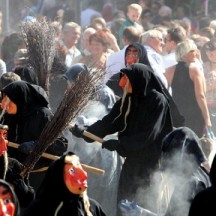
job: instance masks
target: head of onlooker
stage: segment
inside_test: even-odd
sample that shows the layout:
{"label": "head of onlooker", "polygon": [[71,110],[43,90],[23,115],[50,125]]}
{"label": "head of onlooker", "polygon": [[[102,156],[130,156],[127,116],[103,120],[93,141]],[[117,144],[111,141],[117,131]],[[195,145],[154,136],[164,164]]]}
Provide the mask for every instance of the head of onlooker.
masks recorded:
{"label": "head of onlooker", "polygon": [[0,89],[4,88],[5,86],[12,82],[16,81],[21,80],[21,77],[17,74],[13,72],[9,72],[2,74],[0,78]]}
{"label": "head of onlooker", "polygon": [[191,23],[187,20],[180,20],[179,23],[185,30],[188,37],[190,36],[191,32]]}
{"label": "head of onlooker", "polygon": [[186,61],[191,61],[191,60],[196,58],[197,57],[196,55],[198,51],[198,49],[194,41],[190,39],[187,39],[183,41],[177,45],[176,50],[176,59],[178,62],[181,61],[188,62]]}
{"label": "head of onlooker", "polygon": [[174,51],[175,51],[177,44],[181,42],[185,39],[186,39],[186,32],[183,27],[179,26],[177,27],[171,28],[167,30],[167,34],[164,40],[165,45],[164,46],[164,53],[170,53]]}
{"label": "head of onlooker", "polygon": [[88,26],[91,27],[97,30],[101,29],[106,28],[106,22],[104,18],[99,16],[92,16],[90,25]]}
{"label": "head of onlooker", "polygon": [[77,45],[80,38],[81,32],[81,26],[78,24],[74,22],[69,22],[65,24],[63,28],[62,37],[63,40],[65,45],[66,45],[68,49],[72,47]]}
{"label": "head of onlooker", "polygon": [[132,43],[139,42],[139,41],[142,33],[143,32],[138,29],[132,26],[129,26],[125,28],[123,32],[123,36],[122,41],[124,46],[125,45],[132,44]]}
{"label": "head of onlooker", "polygon": [[82,49],[85,49],[89,51],[89,45],[90,47],[89,42],[89,38],[92,34],[96,33],[96,29],[91,27],[86,28],[83,32],[82,36],[82,40],[81,45],[82,45]]}
{"label": "head of onlooker", "polygon": [[172,9],[168,6],[164,5],[162,6],[161,6],[158,12],[158,13],[161,18],[161,22],[164,20],[170,20],[172,16]]}
{"label": "head of onlooker", "polygon": [[[203,49],[204,55],[206,58],[205,60],[211,62],[215,64],[216,60],[216,39],[215,37],[213,38],[208,42],[203,45]],[[212,64],[211,67],[213,66]]]}
{"label": "head of onlooker", "polygon": [[141,23],[145,31],[149,30],[150,28],[151,30],[154,25],[152,22],[153,15],[150,9],[146,9],[142,11],[141,16]]}
{"label": "head of onlooker", "polygon": [[21,34],[19,33],[13,33],[5,37],[2,43],[1,50],[1,56],[2,60],[6,63],[7,71],[12,71],[12,70],[14,66],[14,56],[17,50],[24,48],[26,48],[24,41]]}
{"label": "head of onlooker", "polygon": [[214,37],[215,31],[215,29],[210,27],[204,27],[200,29],[199,32],[200,35],[206,37],[210,39]]}
{"label": "head of onlooker", "polygon": [[127,17],[131,20],[130,21],[134,23],[134,22],[138,22],[138,21],[140,18],[142,11],[142,7],[138,4],[130,4],[128,7],[127,13]]}
{"label": "head of onlooker", "polygon": [[141,37],[141,42],[142,44],[150,47],[156,51],[158,53],[162,53],[163,49],[164,42],[163,41],[163,36],[161,32],[157,30],[153,29],[154,30],[149,30],[143,33]]}
{"label": "head of onlooker", "polygon": [[29,57],[28,58],[28,53],[27,49],[21,49],[17,50],[17,51],[14,56],[14,68],[19,67],[23,67],[27,66]]}
{"label": "head of onlooker", "polygon": [[211,21],[209,25],[209,27],[214,29],[216,34],[216,19],[215,19]]}

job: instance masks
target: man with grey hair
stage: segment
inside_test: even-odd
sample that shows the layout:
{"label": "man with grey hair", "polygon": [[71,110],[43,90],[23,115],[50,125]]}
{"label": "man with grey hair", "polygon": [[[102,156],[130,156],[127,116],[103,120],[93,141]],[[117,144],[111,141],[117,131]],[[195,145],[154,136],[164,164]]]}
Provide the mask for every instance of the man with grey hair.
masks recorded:
{"label": "man with grey hair", "polygon": [[62,40],[63,44],[67,49],[67,53],[65,61],[65,63],[68,68],[71,66],[72,66],[72,62],[74,58],[81,54],[80,50],[76,47],[78,42],[80,38],[81,32],[81,26],[74,22],[69,22],[64,25],[62,33]]}
{"label": "man with grey hair", "polygon": [[141,38],[141,42],[144,46],[147,52],[148,58],[151,66],[155,74],[160,80],[163,83],[164,87],[168,88],[168,85],[166,77],[164,76],[165,70],[163,62],[162,54],[164,42],[163,41],[163,36],[161,32],[155,29],[151,30],[149,30],[142,34]]}
{"label": "man with grey hair", "polygon": [[82,48],[80,55],[79,55],[73,59],[72,63],[73,65],[77,63],[79,63],[80,60],[85,56],[91,55],[90,54],[90,44],[89,39],[92,34],[96,33],[96,29],[92,28],[93,27],[90,27],[86,28],[83,32],[81,40],[81,44]]}

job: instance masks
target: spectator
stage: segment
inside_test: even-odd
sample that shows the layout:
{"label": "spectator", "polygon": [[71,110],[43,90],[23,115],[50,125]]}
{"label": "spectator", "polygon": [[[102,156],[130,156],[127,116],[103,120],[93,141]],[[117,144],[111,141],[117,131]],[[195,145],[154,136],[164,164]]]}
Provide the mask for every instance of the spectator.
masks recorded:
{"label": "spectator", "polygon": [[81,11],[81,27],[84,28],[90,25],[92,16],[102,16],[100,12],[97,10],[98,4],[98,0],[89,0],[88,6],[85,10]]}
{"label": "spectator", "polygon": [[13,72],[8,72],[4,74],[0,77],[0,89],[4,88],[5,86],[14,81],[22,80],[21,79],[21,77],[17,74]]}
{"label": "spectator", "polygon": [[158,30],[156,30],[152,29],[154,30],[149,30],[141,35],[141,42],[144,46],[147,52],[148,58],[151,66],[153,70],[155,75],[159,78],[164,86],[164,87],[168,89],[168,84],[166,79],[164,75],[165,71],[164,65],[163,62],[162,53],[164,44],[163,37],[162,33]]}
{"label": "spectator", "polygon": [[127,16],[125,20],[122,24],[119,30],[119,42],[120,42],[119,46],[122,50],[123,46],[122,41],[123,36],[123,32],[125,28],[129,26],[133,26],[138,29],[141,30],[142,30],[142,26],[139,24],[138,23],[138,19],[139,21],[142,11],[142,7],[138,4],[131,4],[128,6],[127,15]]}
{"label": "spectator", "polygon": [[[190,128],[200,137],[202,137],[205,127],[211,127],[212,125],[207,105],[206,96],[205,97],[206,89],[206,85],[204,75],[200,68],[197,64],[197,60],[198,52],[197,47],[192,40],[187,39],[177,45],[176,52],[176,59],[178,63],[176,66],[171,67],[167,69],[166,76],[169,84],[172,88],[172,96],[178,107],[180,112],[185,118],[185,126]],[[187,86],[187,88],[184,87]]]}
{"label": "spectator", "polygon": [[167,34],[164,40],[165,44],[163,48],[165,54],[163,57],[164,65],[165,69],[166,69],[177,64],[175,53],[176,48],[177,44],[181,42],[186,39],[186,31],[182,28],[184,27],[178,26],[180,27],[176,27],[168,29]]}
{"label": "spectator", "polygon": [[77,47],[78,42],[80,38],[81,32],[81,28],[77,23],[73,22],[69,22],[64,25],[62,35],[62,41],[65,46],[67,49],[67,53],[65,61],[66,66],[67,66],[68,69],[72,64],[73,59],[79,55],[81,53]]}
{"label": "spectator", "polygon": [[73,63],[74,64],[78,63],[82,58],[91,54],[90,51],[90,43],[89,39],[92,34],[96,33],[96,29],[92,28],[93,27],[89,27],[85,29],[82,34],[81,43],[82,47],[81,52],[81,54],[74,58]]}

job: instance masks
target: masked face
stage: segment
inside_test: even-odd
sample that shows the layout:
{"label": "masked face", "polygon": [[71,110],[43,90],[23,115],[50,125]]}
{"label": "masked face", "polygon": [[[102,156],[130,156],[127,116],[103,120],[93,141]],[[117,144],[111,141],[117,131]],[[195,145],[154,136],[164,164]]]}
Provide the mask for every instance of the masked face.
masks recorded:
{"label": "masked face", "polygon": [[119,84],[120,87],[124,89],[125,88],[127,87],[127,82],[128,84],[127,92],[129,93],[132,93],[132,87],[130,82],[126,75],[127,74],[123,74],[120,79]]}
{"label": "masked face", "polygon": [[6,109],[6,112],[9,114],[16,114],[17,112],[17,107],[15,103],[10,100],[7,96],[4,96],[2,100],[1,107],[3,110]]}
{"label": "masked face", "polygon": [[15,212],[15,205],[12,198],[12,194],[7,187],[6,187],[2,185],[0,187],[0,216],[14,216]]}
{"label": "masked face", "polygon": [[0,156],[2,156],[7,150],[8,140],[6,139],[7,137],[7,133],[5,129],[0,129]]}
{"label": "masked face", "polygon": [[82,194],[87,188],[87,173],[83,170],[81,165],[79,161],[79,158],[75,155],[71,155],[73,156],[66,156],[65,158],[64,175],[64,179],[66,186],[71,193],[76,194]]}
{"label": "masked face", "polygon": [[134,63],[137,63],[139,60],[139,55],[138,50],[134,47],[132,47],[128,49],[126,53],[126,58],[125,56],[126,60],[126,66],[128,66]]}

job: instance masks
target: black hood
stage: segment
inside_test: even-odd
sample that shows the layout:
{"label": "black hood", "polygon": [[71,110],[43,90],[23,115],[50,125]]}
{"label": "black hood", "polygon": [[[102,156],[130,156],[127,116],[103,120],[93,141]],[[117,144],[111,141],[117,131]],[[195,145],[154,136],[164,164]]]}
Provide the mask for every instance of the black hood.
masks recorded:
{"label": "black hood", "polygon": [[155,90],[161,93],[163,93],[162,88],[160,83],[153,73],[152,69],[148,66],[141,63],[136,63],[120,70],[122,73],[126,74],[129,79],[132,86],[132,94],[140,95],[141,96],[145,96],[149,94],[152,90]]}
{"label": "black hood", "polygon": [[210,173],[210,179],[213,186],[216,187],[216,154],[215,156],[212,163]]}
{"label": "black hood", "polygon": [[[129,45],[128,46],[125,51],[125,57],[126,55],[126,54],[129,48],[134,47],[138,50],[139,56],[139,63],[145,64],[146,65],[150,67],[151,67],[150,63],[148,59],[147,52],[145,48],[142,44],[138,43],[134,43]],[[126,61],[125,64],[126,66]]]}
{"label": "black hood", "polygon": [[12,198],[15,205],[15,212],[14,216],[19,216],[20,214],[20,209],[19,202],[17,196],[14,191],[11,185],[4,180],[2,179],[0,179],[0,185],[2,185],[9,189],[9,190],[12,194]]}
{"label": "black hood", "polygon": [[190,128],[184,127],[181,127],[177,128],[171,132],[163,139],[162,144],[162,159],[168,159],[172,157],[172,155],[178,152],[182,155],[180,159],[179,164],[184,164],[185,160],[190,156],[192,156],[195,161],[196,165],[196,167],[201,166],[199,165],[207,160],[207,159],[201,147],[200,141],[197,135]]}
{"label": "black hood", "polygon": [[[68,155],[72,155],[75,153],[69,152],[68,152],[52,163],[46,173],[44,180],[41,185],[38,192],[38,197],[40,197],[40,195],[43,195],[43,198],[48,197],[46,198],[52,199],[56,201],[64,200],[68,198],[69,199],[75,198],[76,196],[76,199],[79,195],[72,194],[67,188],[64,182],[64,173],[65,157]],[[52,201],[50,204],[52,205]]]}
{"label": "black hood", "polygon": [[5,87],[1,90],[3,96],[6,95],[10,98],[10,100],[14,102],[17,106],[17,114],[19,115],[23,113],[31,111],[37,107],[48,107],[49,106],[48,99],[46,96],[45,92],[41,90],[41,87],[35,87],[37,86],[24,81],[16,81],[11,83]]}

